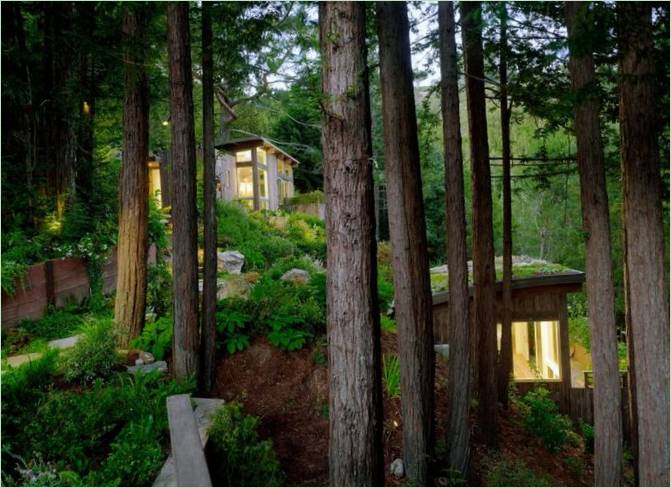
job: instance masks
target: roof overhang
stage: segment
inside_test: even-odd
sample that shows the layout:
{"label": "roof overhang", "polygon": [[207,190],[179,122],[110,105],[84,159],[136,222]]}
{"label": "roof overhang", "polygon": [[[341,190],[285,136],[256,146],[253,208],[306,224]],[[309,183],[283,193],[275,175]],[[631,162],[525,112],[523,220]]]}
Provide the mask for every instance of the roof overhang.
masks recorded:
{"label": "roof overhang", "polygon": [[244,138],[233,139],[224,143],[216,144],[215,148],[228,152],[234,152],[240,150],[249,149],[253,147],[263,146],[264,149],[278,156],[283,159],[287,160],[294,166],[300,164],[299,161],[271,142],[267,139],[260,137],[248,137]]}

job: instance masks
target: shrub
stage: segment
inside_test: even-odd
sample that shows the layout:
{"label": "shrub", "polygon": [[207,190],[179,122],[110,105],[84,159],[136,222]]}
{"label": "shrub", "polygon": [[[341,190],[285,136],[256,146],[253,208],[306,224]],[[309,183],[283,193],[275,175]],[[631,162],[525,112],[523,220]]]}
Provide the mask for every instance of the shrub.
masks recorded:
{"label": "shrub", "polygon": [[381,312],[384,313],[391,307],[394,297],[394,289],[393,284],[385,279],[381,276],[378,276],[378,293],[379,307]]}
{"label": "shrub", "polygon": [[69,382],[88,383],[97,378],[105,378],[109,376],[120,362],[120,358],[116,350],[116,337],[112,319],[100,321],[86,327],[76,345],[65,354],[63,367],[65,380]]}
{"label": "shrub", "polygon": [[565,416],[559,414],[557,405],[549,396],[549,390],[542,388],[538,388],[524,395],[522,402],[526,408],[524,419],[524,424],[527,431],[531,434],[541,439],[548,450],[555,452],[565,445],[568,440],[568,436],[571,424],[569,419]]}
{"label": "shrub", "polygon": [[397,329],[396,323],[395,320],[385,314],[381,314],[380,318],[381,320],[381,329],[386,332],[392,333],[396,333]]}
{"label": "shrub", "polygon": [[271,331],[268,336],[269,339],[273,345],[287,351],[294,351],[302,348],[311,334],[300,328],[304,324],[304,320],[299,316],[287,314],[279,310],[270,320]]}
{"label": "shrub", "polygon": [[320,190],[316,190],[308,193],[301,193],[296,195],[288,200],[288,204],[291,205],[312,204],[315,203],[324,203],[325,199],[324,193]]}
{"label": "shrub", "polygon": [[172,317],[162,317],[151,323],[147,323],[144,328],[140,336],[133,340],[131,345],[136,348],[149,352],[154,356],[156,360],[162,360],[167,352],[171,349],[172,345],[173,329],[173,324]]}
{"label": "shrub", "polygon": [[397,355],[385,355],[383,359],[383,381],[385,389],[388,395],[393,398],[396,398],[400,397],[400,362]]}
{"label": "shrub", "polygon": [[515,486],[519,487],[526,486],[550,486],[550,481],[546,475],[537,475],[521,461],[517,460],[513,461],[504,460],[500,460],[494,462],[488,469],[485,475],[485,482],[486,486]]}
{"label": "shrub", "polygon": [[172,277],[167,265],[163,263],[148,267],[147,292],[147,308],[155,313],[160,317],[171,313],[172,305]]}
{"label": "shrub", "polygon": [[232,309],[232,310],[219,311],[216,315],[216,324],[217,332],[225,338],[223,341],[229,354],[233,354],[237,351],[242,351],[247,348],[250,344],[249,336],[245,332],[251,317],[244,312],[239,310]]}
{"label": "shrub", "polygon": [[244,415],[240,404],[234,402],[223,405],[214,415],[212,424],[209,429],[208,454],[217,461],[212,466],[213,480],[217,486],[280,486],[285,480],[270,440],[260,440],[257,431],[259,421],[257,417]]}
{"label": "shrub", "polygon": [[592,425],[581,420],[580,419],[579,425],[580,431],[584,440],[585,446],[588,452],[592,453],[594,449],[594,429]]}

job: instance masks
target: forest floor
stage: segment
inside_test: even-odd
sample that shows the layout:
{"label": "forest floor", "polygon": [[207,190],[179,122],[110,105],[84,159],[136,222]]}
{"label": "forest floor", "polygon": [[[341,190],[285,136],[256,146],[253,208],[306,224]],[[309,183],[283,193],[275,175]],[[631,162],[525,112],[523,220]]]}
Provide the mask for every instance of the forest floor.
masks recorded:
{"label": "forest floor", "polygon": [[[294,352],[284,352],[275,347],[264,337],[257,337],[249,349],[219,360],[214,396],[228,401],[237,400],[243,404],[245,412],[261,419],[259,432],[261,436],[271,438],[289,485],[328,485],[328,381],[324,343]],[[472,446],[472,478],[467,482],[472,485],[483,485],[487,480],[487,472],[494,460],[504,460],[511,464],[521,462],[538,476],[544,477],[551,486],[589,486],[593,484],[592,456],[585,453],[582,447],[567,446],[557,453],[547,452],[540,440],[525,432],[520,414],[513,408],[500,416],[500,452],[495,457],[476,442]],[[388,468],[393,460],[402,456],[402,428],[399,398],[391,398],[384,392],[384,437],[386,486],[400,486],[404,483],[390,475]],[[445,401],[446,362],[440,357],[436,364],[436,439],[443,439],[446,414]],[[393,333],[384,332],[382,339],[382,354],[396,353],[397,349],[397,336]],[[447,480],[437,473],[436,484],[442,484]],[[440,440],[435,447],[440,455]]]}

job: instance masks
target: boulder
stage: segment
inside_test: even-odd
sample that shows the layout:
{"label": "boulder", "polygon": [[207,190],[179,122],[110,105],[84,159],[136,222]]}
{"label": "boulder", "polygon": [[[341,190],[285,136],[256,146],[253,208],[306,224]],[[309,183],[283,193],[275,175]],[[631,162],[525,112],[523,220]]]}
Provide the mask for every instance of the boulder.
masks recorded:
{"label": "boulder", "polygon": [[237,275],[233,275],[217,281],[217,300],[220,300],[231,297],[248,298],[251,289],[251,285],[245,276]]}
{"label": "boulder", "polygon": [[218,259],[218,271],[225,271],[232,274],[240,274],[245,261],[244,255],[237,251],[227,251],[223,252],[219,252],[217,255]]}
{"label": "boulder", "polygon": [[141,351],[139,354],[138,359],[142,360],[144,365],[145,364],[150,364],[154,362],[155,360],[154,356],[151,352]]}
{"label": "boulder", "polygon": [[148,364],[142,364],[134,366],[128,367],[127,369],[129,373],[134,374],[141,372],[145,374],[149,373],[153,371],[159,371],[164,374],[168,371],[167,363],[164,361],[158,361]]}
{"label": "boulder", "polygon": [[301,284],[307,284],[310,280],[310,276],[308,272],[304,270],[296,268],[293,268],[284,273],[280,279],[283,281],[290,281],[294,283]]}
{"label": "boulder", "polygon": [[399,479],[403,478],[404,474],[404,465],[402,459],[398,458],[397,458],[391,463],[390,468],[390,472],[395,478]]}

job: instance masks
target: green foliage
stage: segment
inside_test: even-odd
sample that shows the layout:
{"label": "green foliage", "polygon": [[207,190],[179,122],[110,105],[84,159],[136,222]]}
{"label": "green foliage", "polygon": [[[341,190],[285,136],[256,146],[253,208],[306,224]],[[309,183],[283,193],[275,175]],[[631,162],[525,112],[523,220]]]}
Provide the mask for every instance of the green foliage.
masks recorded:
{"label": "green foliage", "polygon": [[171,349],[172,345],[173,329],[173,324],[172,317],[162,317],[151,323],[146,323],[141,335],[136,338],[132,341],[132,346],[141,350],[149,352],[154,356],[156,360],[162,360],[167,352]]}
{"label": "green foliage", "polygon": [[157,252],[168,247],[168,240],[166,230],[166,217],[154,198],[149,198],[148,229],[148,239],[150,243],[154,243],[157,248]]}
{"label": "green foliage", "polygon": [[217,332],[224,337],[224,343],[229,354],[246,349],[250,344],[249,336],[244,332],[250,320],[250,316],[239,310],[225,310],[217,312],[216,317],[216,322]]}
{"label": "green foliage", "polygon": [[394,319],[385,314],[381,314],[380,318],[381,322],[381,329],[386,332],[392,333],[396,333],[397,329],[396,323]]}
{"label": "green foliage", "polygon": [[271,331],[268,336],[269,339],[273,345],[287,351],[294,351],[302,348],[311,334],[301,328],[304,323],[304,319],[299,316],[286,314],[277,312],[270,320]]}
{"label": "green foliage", "polygon": [[24,286],[22,279],[29,264],[37,262],[43,259],[44,253],[45,237],[41,236],[34,238],[29,237],[25,232],[19,229],[15,229],[8,232],[3,232],[2,247],[1,272],[2,280],[2,291],[10,296],[15,295],[17,284],[20,288]]}
{"label": "green foliage", "polygon": [[325,196],[323,192],[319,190],[316,190],[311,192],[305,193],[300,193],[289,199],[287,203],[290,205],[302,205],[320,203],[325,203]]}
{"label": "green foliage", "polygon": [[536,388],[525,395],[522,399],[522,403],[525,407],[524,418],[524,426],[529,433],[541,439],[548,450],[552,452],[557,452],[567,443],[569,435],[571,424],[570,420],[565,416],[558,413],[558,406],[550,397],[550,392],[543,388]]}
{"label": "green foliage", "polygon": [[400,397],[400,365],[399,356],[391,354],[383,356],[383,381],[384,387],[388,395],[393,398],[397,398]]}
{"label": "green foliage", "polygon": [[160,263],[148,267],[147,290],[147,308],[155,313],[160,317],[171,313],[172,305],[172,277],[166,262],[158,262]]}
{"label": "green foliage", "polygon": [[550,486],[550,481],[547,475],[538,475],[520,460],[510,461],[503,459],[490,462],[485,475],[485,482],[486,486],[500,486],[504,487],[511,486],[521,487],[526,486]]}
{"label": "green foliage", "polygon": [[581,433],[584,440],[586,450],[591,453],[594,449],[594,427],[590,424],[580,420],[579,423],[579,428]]}
{"label": "green foliage", "polygon": [[394,298],[394,287],[392,283],[388,281],[382,276],[378,274],[378,293],[379,307],[382,312],[386,312],[391,306]]}
{"label": "green foliage", "polygon": [[235,402],[224,404],[214,415],[212,424],[209,430],[209,438],[207,449],[211,454],[211,458],[218,460],[211,468],[213,481],[222,486],[279,486],[283,484],[284,477],[270,440],[260,440],[257,431],[259,418],[245,415],[240,404]]}
{"label": "green foliage", "polygon": [[120,362],[120,358],[116,350],[116,338],[113,321],[109,318],[85,327],[79,340],[75,346],[64,354],[63,368],[65,380],[72,383],[89,383],[97,378],[106,378],[111,375],[115,368]]}
{"label": "green foliage", "polygon": [[572,475],[576,477],[580,477],[583,475],[585,467],[585,462],[581,457],[573,456],[567,456],[562,459],[564,464]]}

